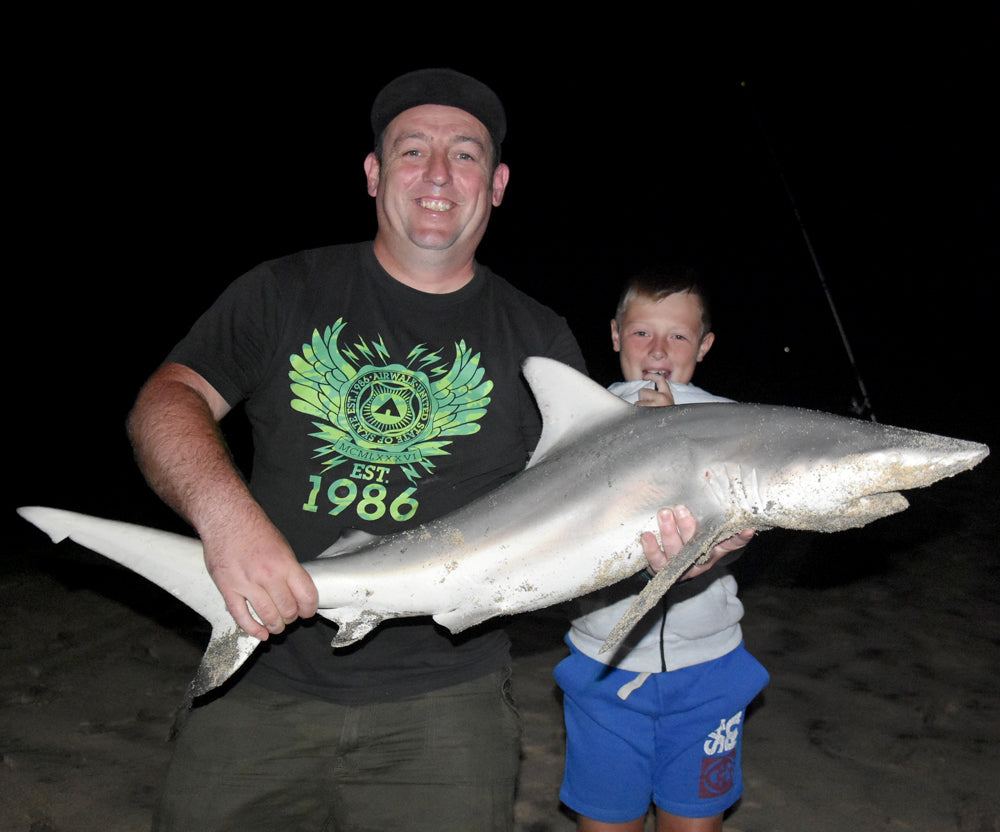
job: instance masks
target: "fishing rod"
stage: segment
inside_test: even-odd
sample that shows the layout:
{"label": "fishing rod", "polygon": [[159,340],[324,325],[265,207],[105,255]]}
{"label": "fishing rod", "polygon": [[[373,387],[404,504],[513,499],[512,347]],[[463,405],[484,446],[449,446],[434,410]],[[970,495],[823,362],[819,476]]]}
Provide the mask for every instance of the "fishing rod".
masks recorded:
{"label": "fishing rod", "polygon": [[865,415],[873,422],[877,422],[865,384],[858,368],[845,330],[816,253],[802,218],[795,199],[753,100],[748,83],[744,81],[741,86],[746,92],[749,101],[750,109],[784,190],[815,271],[825,295],[860,392],[860,401],[852,397],[851,408],[858,417]]}

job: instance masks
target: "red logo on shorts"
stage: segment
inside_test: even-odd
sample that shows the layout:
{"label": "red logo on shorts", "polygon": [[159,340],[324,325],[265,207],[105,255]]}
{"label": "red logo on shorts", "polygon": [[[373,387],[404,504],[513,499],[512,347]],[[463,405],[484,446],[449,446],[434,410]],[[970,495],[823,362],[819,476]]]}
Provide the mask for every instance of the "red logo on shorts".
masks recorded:
{"label": "red logo on shorts", "polygon": [[699,785],[699,797],[707,799],[717,797],[725,794],[733,787],[736,764],[735,750],[721,756],[703,758],[701,778]]}

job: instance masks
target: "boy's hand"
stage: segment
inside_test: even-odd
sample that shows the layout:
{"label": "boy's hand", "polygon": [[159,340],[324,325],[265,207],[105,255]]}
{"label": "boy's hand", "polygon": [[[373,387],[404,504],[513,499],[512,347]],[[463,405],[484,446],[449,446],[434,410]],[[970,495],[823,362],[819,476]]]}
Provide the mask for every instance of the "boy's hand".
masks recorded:
{"label": "boy's hand", "polygon": [[737,553],[749,543],[755,533],[751,528],[718,543],[709,553],[709,560],[704,564],[693,566],[682,576],[681,580],[692,578],[709,570],[724,559],[727,564],[740,557]]}
{"label": "boy's hand", "polygon": [[638,399],[636,404],[640,406],[656,407],[674,405],[674,400],[669,385],[664,384],[664,390],[647,388],[643,388],[638,391]]}
{"label": "boy's hand", "polygon": [[[697,530],[697,522],[686,506],[679,505],[671,509],[663,509],[657,513],[660,535],[659,541],[654,534],[647,532],[642,535],[642,544],[651,572],[656,573],[665,566],[670,558],[678,554],[685,544],[692,540]],[[682,580],[694,577],[711,569],[716,563],[746,546],[754,535],[754,530],[746,530],[717,544],[709,553],[710,558],[707,563],[693,566],[684,573]]]}

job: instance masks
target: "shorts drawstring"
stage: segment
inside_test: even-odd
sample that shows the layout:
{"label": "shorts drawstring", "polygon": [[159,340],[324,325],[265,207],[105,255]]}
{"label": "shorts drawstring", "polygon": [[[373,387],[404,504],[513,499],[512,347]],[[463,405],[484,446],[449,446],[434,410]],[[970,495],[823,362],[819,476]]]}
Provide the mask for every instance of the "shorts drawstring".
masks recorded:
{"label": "shorts drawstring", "polygon": [[637,674],[635,678],[621,687],[617,692],[618,697],[623,700],[627,700],[628,696],[633,692],[641,687],[652,674],[651,672],[642,672]]}

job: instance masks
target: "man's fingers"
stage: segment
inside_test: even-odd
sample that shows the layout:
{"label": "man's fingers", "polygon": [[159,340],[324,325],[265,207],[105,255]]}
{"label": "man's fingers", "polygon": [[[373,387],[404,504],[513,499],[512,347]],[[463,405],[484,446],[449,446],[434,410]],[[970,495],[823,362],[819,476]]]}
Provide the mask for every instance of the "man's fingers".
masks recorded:
{"label": "man's fingers", "polygon": [[316,589],[308,573],[302,570],[305,580],[299,577],[305,601],[301,602],[286,583],[276,583],[268,587],[254,587],[244,590],[245,594],[235,592],[227,597],[226,605],[235,620],[248,634],[265,641],[270,633],[276,635],[301,616],[305,618],[316,614]]}
{"label": "man's fingers", "polygon": [[[258,590],[263,598],[259,607],[252,599],[248,599],[270,633],[277,634],[283,631],[287,625],[295,621],[299,616],[300,602],[290,584],[291,576],[288,581],[282,580],[272,581]],[[309,580],[310,586],[313,581]]]}
{"label": "man's fingers", "polygon": [[316,614],[318,607],[318,591],[312,578],[305,569],[300,568],[290,576],[288,585],[297,604],[296,617],[309,618]]}
{"label": "man's fingers", "polygon": [[249,634],[264,641],[270,634],[278,634],[299,617],[309,617],[316,613],[319,595],[309,574],[296,559],[284,538],[269,524],[262,531],[253,535],[248,541],[228,539],[221,546],[205,548],[206,567],[226,600],[227,607],[235,621]]}
{"label": "man's fingers", "polygon": [[266,641],[270,633],[265,617],[260,615],[257,610],[257,605],[253,605],[245,596],[237,593],[231,593],[226,596],[227,608],[239,627],[250,635],[262,641]]}

